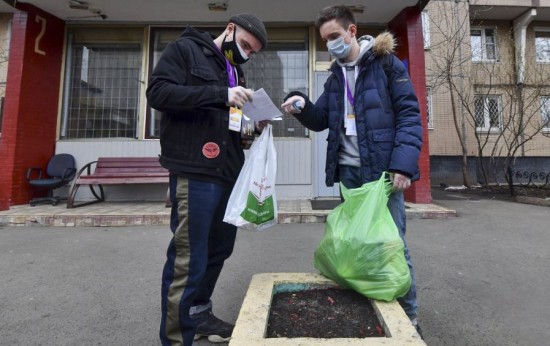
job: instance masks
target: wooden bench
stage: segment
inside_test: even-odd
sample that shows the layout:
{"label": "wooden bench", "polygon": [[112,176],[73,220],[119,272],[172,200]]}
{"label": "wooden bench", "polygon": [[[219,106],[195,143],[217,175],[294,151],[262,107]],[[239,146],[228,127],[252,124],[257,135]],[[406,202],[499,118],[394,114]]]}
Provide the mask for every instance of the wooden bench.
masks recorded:
{"label": "wooden bench", "polygon": [[[138,184],[169,183],[169,171],[161,166],[158,157],[101,157],[97,160],[87,164],[78,172],[71,187],[67,201],[67,208],[71,208],[83,206],[105,201],[105,197],[103,189],[103,185],[121,185]],[[79,187],[84,185],[88,185],[93,195],[97,199],[76,205],[74,200]],[[91,174],[91,168],[95,163],[95,170]],[[167,192],[167,206],[169,206],[169,196]],[[94,185],[98,187],[99,193],[94,189]]]}

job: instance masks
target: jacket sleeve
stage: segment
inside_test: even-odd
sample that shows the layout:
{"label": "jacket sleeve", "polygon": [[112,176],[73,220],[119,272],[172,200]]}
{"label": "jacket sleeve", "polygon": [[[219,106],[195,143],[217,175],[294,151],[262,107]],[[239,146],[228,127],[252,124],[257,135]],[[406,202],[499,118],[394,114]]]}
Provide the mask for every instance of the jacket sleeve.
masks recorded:
{"label": "jacket sleeve", "polygon": [[[210,76],[201,71],[200,67],[193,67],[191,71],[186,70],[190,68],[186,62],[186,54],[192,54],[191,49],[188,45],[180,44],[176,41],[168,44],[152,73],[146,93],[147,99],[151,107],[159,111],[178,114],[199,108],[221,108],[225,107],[228,100],[228,87],[223,87],[216,84],[216,76]],[[187,77],[189,72],[203,79],[207,82],[210,78],[213,85],[202,85],[198,86],[190,85]]]}
{"label": "jacket sleeve", "polygon": [[331,78],[325,83],[325,90],[314,105],[309,98],[305,94],[296,91],[288,94],[285,98],[285,100],[295,95],[302,96],[306,102],[301,112],[295,115],[296,119],[307,128],[316,132],[320,132],[328,128],[329,124],[328,117],[328,97],[329,93],[327,89]]}
{"label": "jacket sleeve", "polygon": [[395,135],[394,146],[388,170],[404,174],[411,178],[417,177],[418,171],[418,161],[422,144],[422,125],[420,115],[419,103],[414,91],[412,83],[404,65],[396,56],[392,54],[388,84],[390,95],[395,115],[395,124],[396,130]]}

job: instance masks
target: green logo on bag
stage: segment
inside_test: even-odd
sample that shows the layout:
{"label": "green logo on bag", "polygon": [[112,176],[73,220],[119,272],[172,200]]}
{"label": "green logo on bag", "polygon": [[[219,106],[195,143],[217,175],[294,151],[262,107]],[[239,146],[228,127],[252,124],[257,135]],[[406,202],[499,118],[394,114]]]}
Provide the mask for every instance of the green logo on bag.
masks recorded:
{"label": "green logo on bag", "polygon": [[273,196],[271,195],[261,202],[260,202],[252,192],[248,193],[246,208],[243,211],[240,216],[245,220],[251,223],[258,225],[262,224],[274,219],[274,209]]}

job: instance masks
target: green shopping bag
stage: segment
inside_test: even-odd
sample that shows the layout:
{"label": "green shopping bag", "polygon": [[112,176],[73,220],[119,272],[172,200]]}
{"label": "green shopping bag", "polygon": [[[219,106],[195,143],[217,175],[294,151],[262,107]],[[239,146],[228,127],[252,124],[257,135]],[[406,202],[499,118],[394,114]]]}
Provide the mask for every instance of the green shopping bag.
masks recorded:
{"label": "green shopping bag", "polygon": [[263,200],[251,192],[248,193],[247,202],[245,208],[240,215],[243,219],[253,224],[260,225],[275,219],[275,208],[274,204],[273,195],[268,195],[270,196]]}
{"label": "green shopping bag", "polygon": [[391,183],[386,180],[386,173],[377,181],[367,183],[356,189],[347,189],[341,184],[342,191],[345,201],[329,213],[327,218],[325,234],[314,254],[314,265],[322,274],[341,285],[352,289],[367,297],[378,300],[391,301],[406,294],[411,284],[410,272],[404,256],[404,245],[397,228],[387,207],[388,197],[391,191]]}

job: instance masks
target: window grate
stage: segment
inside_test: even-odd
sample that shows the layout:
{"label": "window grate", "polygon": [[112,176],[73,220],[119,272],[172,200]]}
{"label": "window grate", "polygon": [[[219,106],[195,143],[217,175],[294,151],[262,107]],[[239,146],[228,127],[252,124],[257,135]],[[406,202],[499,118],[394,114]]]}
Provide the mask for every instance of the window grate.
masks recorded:
{"label": "window grate", "polygon": [[[283,102],[286,95],[292,91],[300,91],[308,96],[308,53],[302,42],[299,49],[291,44],[270,44],[267,50],[260,53],[252,58],[246,64],[242,65],[247,81],[247,87],[255,90],[259,88],[264,88],[276,106],[279,107]],[[309,135],[308,130],[293,116],[287,114],[283,114],[282,121],[273,121],[273,134],[277,137],[298,137],[303,138]]]}
{"label": "window grate", "polygon": [[475,117],[475,123],[477,131],[498,131],[502,128],[501,109],[501,97],[498,95],[492,95],[490,96],[476,96],[474,101]]}
{"label": "window grate", "polygon": [[550,62],[550,31],[535,31],[535,38],[536,60],[538,62],[542,62],[546,63]]}
{"label": "window grate", "polygon": [[[301,39],[291,42],[269,42],[268,46],[258,54],[252,56],[250,60],[241,66],[244,71],[247,83],[247,87],[256,90],[263,87],[274,103],[278,107],[282,104],[285,96],[291,91],[301,91],[307,95],[309,91],[308,83],[309,79],[308,70],[309,61],[308,57],[307,42]],[[273,134],[277,137],[298,137],[302,138],[310,136],[308,130],[292,116],[284,114],[281,121],[273,121]],[[178,37],[180,30],[173,28],[169,30],[157,29],[152,31],[152,42],[153,52],[150,57],[153,62],[151,67],[154,68],[167,44]],[[158,138],[160,134],[160,125],[161,113],[149,107],[146,136],[150,138]],[[205,28],[213,34],[221,33],[224,28]]]}
{"label": "window grate", "polygon": [[429,129],[433,129],[434,128],[433,117],[433,111],[432,102],[433,96],[432,89],[431,87],[427,87],[426,93],[427,97],[427,124]]}
{"label": "window grate", "polygon": [[141,48],[139,44],[94,44],[90,45],[76,44],[73,48],[70,75],[70,85],[68,105],[66,134],[65,138],[69,139],[100,138],[135,138],[137,131],[141,61]]}
{"label": "window grate", "polygon": [[429,49],[431,44],[430,39],[430,28],[429,13],[426,11],[422,11],[421,17],[422,23],[423,35],[424,45],[424,49]]}
{"label": "window grate", "polygon": [[550,96],[542,96],[541,99],[541,122],[543,131],[550,131]]}

